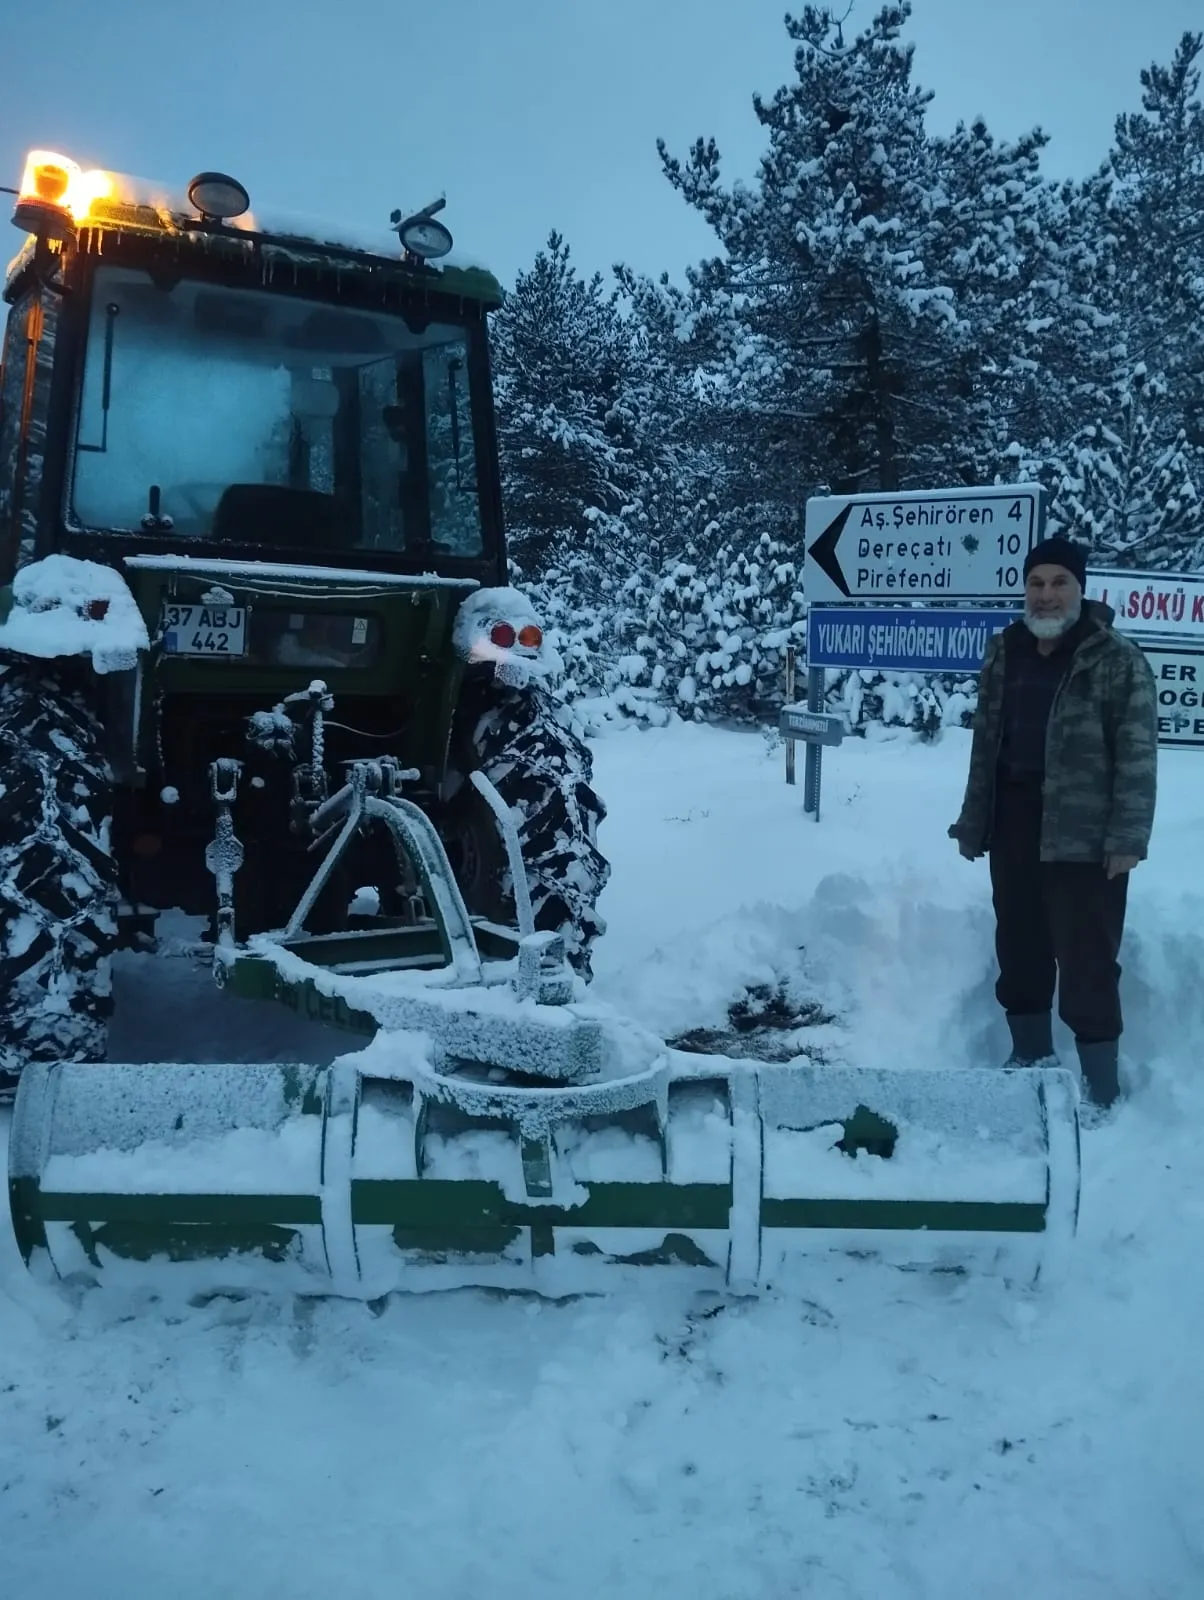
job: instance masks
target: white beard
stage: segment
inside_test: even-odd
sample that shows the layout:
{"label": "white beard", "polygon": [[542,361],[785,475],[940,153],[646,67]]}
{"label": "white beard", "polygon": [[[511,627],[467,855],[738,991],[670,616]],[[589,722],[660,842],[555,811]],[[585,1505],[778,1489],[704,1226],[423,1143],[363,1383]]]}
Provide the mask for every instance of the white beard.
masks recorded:
{"label": "white beard", "polygon": [[1059,638],[1077,624],[1081,616],[1082,604],[1081,599],[1076,601],[1070,610],[1060,618],[1034,617],[1026,607],[1024,615],[1025,625],[1036,639],[1050,640]]}

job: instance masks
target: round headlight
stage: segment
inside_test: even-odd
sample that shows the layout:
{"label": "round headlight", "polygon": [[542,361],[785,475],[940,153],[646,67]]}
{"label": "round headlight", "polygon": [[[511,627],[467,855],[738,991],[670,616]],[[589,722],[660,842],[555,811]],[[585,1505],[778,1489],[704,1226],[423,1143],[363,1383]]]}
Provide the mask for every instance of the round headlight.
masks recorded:
{"label": "round headlight", "polygon": [[414,255],[424,260],[437,259],[449,253],[453,245],[452,235],[445,226],[429,217],[417,217],[401,225],[398,230],[403,247]]}
{"label": "round headlight", "polygon": [[202,172],[188,184],[187,193],[189,201],[206,220],[226,221],[243,215],[250,207],[250,197],[245,187],[232,177],[218,172]]}

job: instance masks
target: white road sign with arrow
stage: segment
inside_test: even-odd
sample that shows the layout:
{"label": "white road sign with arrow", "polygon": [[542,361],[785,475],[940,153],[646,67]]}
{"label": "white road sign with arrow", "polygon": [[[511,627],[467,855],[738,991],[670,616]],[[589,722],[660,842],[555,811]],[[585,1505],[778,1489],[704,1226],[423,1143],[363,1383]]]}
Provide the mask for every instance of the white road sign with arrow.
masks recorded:
{"label": "white road sign with arrow", "polygon": [[804,591],[809,602],[824,604],[851,600],[902,601],[1018,598],[1024,593],[1023,562],[1030,548],[1044,536],[1045,492],[1039,484],[811,498],[806,505]]}

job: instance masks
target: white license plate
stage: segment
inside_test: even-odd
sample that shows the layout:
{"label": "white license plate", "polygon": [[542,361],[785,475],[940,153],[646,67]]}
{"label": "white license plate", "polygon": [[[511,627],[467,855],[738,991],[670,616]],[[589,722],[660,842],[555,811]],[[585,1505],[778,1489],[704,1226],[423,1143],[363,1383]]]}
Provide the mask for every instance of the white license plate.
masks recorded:
{"label": "white license plate", "polygon": [[199,605],[167,605],[162,610],[162,632],[165,652],[179,655],[202,656],[244,656],[246,652],[247,611],[244,606]]}

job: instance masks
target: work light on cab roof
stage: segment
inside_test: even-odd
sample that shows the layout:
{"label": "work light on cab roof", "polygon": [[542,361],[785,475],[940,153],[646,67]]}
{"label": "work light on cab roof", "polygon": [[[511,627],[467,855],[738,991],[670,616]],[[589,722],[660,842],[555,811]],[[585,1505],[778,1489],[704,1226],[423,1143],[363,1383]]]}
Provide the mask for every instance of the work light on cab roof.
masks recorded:
{"label": "work light on cab roof", "polygon": [[443,224],[434,220],[435,214],[446,206],[446,197],[441,197],[416,213],[404,218],[401,210],[394,210],[390,217],[391,226],[398,233],[405,258],[421,261],[438,259],[448,254],[453,246],[453,236]]}
{"label": "work light on cab roof", "polygon": [[250,209],[250,197],[245,187],[235,179],[224,173],[205,171],[193,178],[187,187],[187,197],[204,221],[222,223],[244,215]]}

